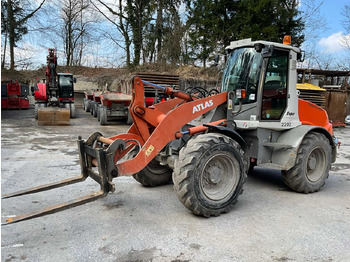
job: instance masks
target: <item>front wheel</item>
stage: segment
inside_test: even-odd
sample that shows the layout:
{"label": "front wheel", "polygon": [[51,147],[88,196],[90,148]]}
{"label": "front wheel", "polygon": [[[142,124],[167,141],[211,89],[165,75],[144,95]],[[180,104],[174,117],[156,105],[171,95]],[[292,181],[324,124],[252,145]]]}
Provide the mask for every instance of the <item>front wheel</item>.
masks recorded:
{"label": "front wheel", "polygon": [[247,164],[244,152],[236,141],[224,135],[212,133],[197,136],[189,141],[185,147],[181,149],[178,160],[176,161],[173,176],[174,188],[180,201],[190,210],[197,215],[201,215],[207,217],[214,216],[218,216],[222,213],[227,212],[236,204],[238,196],[243,192],[243,185],[247,176]]}
{"label": "front wheel", "polygon": [[76,116],[76,111],[74,103],[70,103],[70,116],[71,118],[75,118]]}
{"label": "front wheel", "polygon": [[38,103],[35,103],[35,119],[38,119],[38,115],[39,105]]}
{"label": "front wheel", "polygon": [[311,193],[319,191],[324,184],[329,175],[329,171],[331,164],[331,146],[328,139],[323,134],[311,132],[305,136],[298,150],[296,162],[295,166],[289,170],[282,172],[283,179],[286,185],[296,192]]}

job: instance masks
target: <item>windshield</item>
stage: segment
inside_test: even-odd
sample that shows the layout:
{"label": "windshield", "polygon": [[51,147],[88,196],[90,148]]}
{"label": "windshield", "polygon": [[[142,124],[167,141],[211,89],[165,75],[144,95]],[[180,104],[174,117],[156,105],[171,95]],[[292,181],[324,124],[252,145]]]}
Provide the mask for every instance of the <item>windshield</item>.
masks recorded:
{"label": "windshield", "polygon": [[248,48],[242,48],[234,49],[231,53],[228,59],[224,72],[221,87],[221,91],[234,91],[238,89],[246,89],[246,97],[243,101],[243,103],[251,103],[256,101],[256,95],[259,79],[262,62],[262,55],[256,51],[252,46]]}

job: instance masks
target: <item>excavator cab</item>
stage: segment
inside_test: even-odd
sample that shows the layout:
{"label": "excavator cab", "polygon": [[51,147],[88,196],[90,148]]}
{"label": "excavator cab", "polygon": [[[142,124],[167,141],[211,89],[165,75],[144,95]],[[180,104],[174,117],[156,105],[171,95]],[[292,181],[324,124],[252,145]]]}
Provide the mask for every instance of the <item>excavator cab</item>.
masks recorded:
{"label": "excavator cab", "polygon": [[58,84],[59,96],[60,100],[70,99],[74,98],[74,88],[73,83],[77,82],[75,78],[73,78],[73,74],[69,73],[59,73],[57,74],[58,80]]}

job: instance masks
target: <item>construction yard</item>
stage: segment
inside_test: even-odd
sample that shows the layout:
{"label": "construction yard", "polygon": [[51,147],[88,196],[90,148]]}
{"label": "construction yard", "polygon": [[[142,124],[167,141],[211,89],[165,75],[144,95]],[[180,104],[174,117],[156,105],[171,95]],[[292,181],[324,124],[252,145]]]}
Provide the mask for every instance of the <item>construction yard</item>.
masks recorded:
{"label": "construction yard", "polygon": [[[54,214],[2,227],[1,238],[1,260],[6,262],[27,261],[195,261],[350,261],[350,126],[343,128],[335,129],[335,134],[341,142],[336,163],[332,165],[329,178],[321,191],[313,194],[301,194],[293,192],[284,185],[279,171],[257,168],[244,185],[244,192],[231,212],[208,219],[194,215],[181,204],[173,190],[173,185],[150,188],[143,187],[131,177],[114,178],[116,190],[103,199]],[[97,130],[107,137],[124,132],[129,128],[125,123],[115,122],[107,126],[100,126],[94,117],[82,110],[81,105],[77,104],[76,118],[71,120],[71,125],[58,127],[38,126],[34,117],[34,109],[22,110],[1,110],[1,189],[3,194],[68,178],[79,174],[80,170],[76,140],[80,134],[84,139]],[[11,199],[2,200],[2,221],[10,216],[27,213],[70,200],[97,190],[99,185],[87,178],[87,181],[59,189]]]}

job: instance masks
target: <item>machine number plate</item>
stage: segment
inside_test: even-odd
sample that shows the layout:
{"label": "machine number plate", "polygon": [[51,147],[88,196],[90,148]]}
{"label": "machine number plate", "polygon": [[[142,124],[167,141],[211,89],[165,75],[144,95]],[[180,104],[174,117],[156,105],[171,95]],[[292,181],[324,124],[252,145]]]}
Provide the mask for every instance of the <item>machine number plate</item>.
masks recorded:
{"label": "machine number plate", "polygon": [[291,127],[291,122],[283,122],[281,123],[282,127]]}

